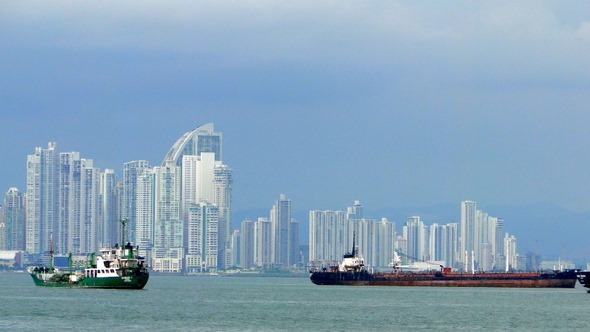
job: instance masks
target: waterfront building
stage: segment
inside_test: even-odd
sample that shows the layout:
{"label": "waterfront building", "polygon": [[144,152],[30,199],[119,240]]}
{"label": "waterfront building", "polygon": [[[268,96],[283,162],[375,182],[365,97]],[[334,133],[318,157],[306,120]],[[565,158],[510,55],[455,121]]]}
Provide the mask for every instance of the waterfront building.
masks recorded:
{"label": "waterfront building", "polygon": [[274,264],[273,257],[273,245],[274,237],[272,224],[268,217],[259,217],[256,222],[255,249],[255,257],[254,262],[257,267],[269,267]]}
{"label": "waterfront building", "polygon": [[242,221],[240,229],[241,237],[240,262],[240,266],[244,269],[250,269],[255,267],[256,258],[257,230],[257,223],[253,221],[247,219]]}
{"label": "waterfront building", "polygon": [[286,267],[298,263],[298,250],[299,246],[298,237],[298,224],[292,220],[291,211],[291,200],[286,198],[285,194],[281,194],[273,206],[270,213],[270,218],[273,236],[272,251],[272,261],[275,266],[279,266]]}
{"label": "waterfront building", "polygon": [[427,241],[427,229],[423,222],[421,221],[419,216],[413,216],[408,218],[402,230],[403,236],[407,241],[404,254],[406,259],[411,262],[429,261]]}
{"label": "waterfront building", "polygon": [[156,180],[154,194],[155,207],[154,214],[154,245],[152,255],[152,263],[154,270],[161,272],[181,272],[184,255],[184,224],[180,214],[181,196],[181,181],[180,168],[172,161],[167,161],[165,165],[160,167],[154,167],[155,176]]}
{"label": "waterfront building", "polygon": [[309,212],[309,262],[340,261],[343,254],[350,252],[354,236],[355,238],[355,246],[363,257],[366,265],[372,267],[388,267],[391,261],[394,249],[398,246],[396,236],[395,223],[383,218],[379,220],[364,218],[362,206],[358,200],[344,211],[320,210],[313,210]]}
{"label": "waterfront building", "polygon": [[119,207],[118,200],[119,200],[117,188],[118,180],[113,169],[105,169],[100,175],[100,210],[101,208],[100,216],[101,218],[97,228],[98,239],[97,240],[99,247],[107,246],[111,246],[119,242],[121,237],[118,237],[118,230],[120,227],[118,205]]}
{"label": "waterfront building", "polygon": [[518,265],[517,243],[516,237],[507,233],[506,233],[504,237],[504,241],[505,263],[505,271],[516,270],[519,268]]}
{"label": "waterfront building", "polygon": [[0,208],[0,223],[4,223],[4,230],[0,236],[2,237],[0,249],[5,250],[25,250],[26,229],[25,222],[25,215],[24,198],[22,194],[18,189],[13,187],[9,189],[5,195],[3,204]]}
{"label": "waterfront building", "polygon": [[371,266],[380,267],[388,267],[392,261],[394,251],[397,246],[396,241],[396,226],[395,222],[390,221],[386,218],[381,218],[381,221],[376,221],[374,225],[375,227],[373,234],[374,238],[372,247],[373,255],[373,261],[371,262]]}
{"label": "waterfront building", "polygon": [[137,223],[138,225],[137,214],[138,209],[137,207],[138,177],[142,175],[145,171],[150,168],[149,162],[146,160],[137,160],[124,163],[123,168],[123,193],[122,202],[123,208],[121,212],[121,218],[126,220],[126,233],[123,237],[126,239],[135,240],[137,239]]}
{"label": "waterfront building", "polygon": [[80,212],[80,219],[79,243],[78,248],[76,245],[78,240],[75,238],[71,240],[73,250],[67,252],[84,254],[85,253],[94,253],[100,249],[97,240],[97,228],[101,221],[100,214],[101,209],[100,200],[100,169],[94,166],[93,159],[81,159],[81,186]]}
{"label": "waterfront building", "polygon": [[[74,250],[74,239],[75,237],[77,250],[79,249],[80,225],[81,191],[80,156],[78,152],[65,152],[59,154],[59,179],[58,184],[59,192],[58,196],[59,212],[54,244],[54,249],[56,253],[63,254],[68,254],[70,250]],[[80,254],[78,250],[72,253]]]}
{"label": "waterfront building", "polygon": [[[174,256],[180,255],[182,261],[184,248],[192,245],[186,235],[188,224],[188,207],[205,200],[216,206],[218,210],[218,221],[217,256],[216,261],[220,269],[226,268],[229,255],[229,246],[228,242],[231,213],[231,170],[226,166],[222,164],[222,134],[214,131],[214,125],[210,123],[199,127],[184,134],[178,139],[167,153],[161,166],[154,168],[155,176],[154,250],[153,259],[160,259],[169,260],[167,252],[171,252]],[[168,264],[154,262],[154,266],[170,266],[176,271],[177,262]]]}
{"label": "waterfront building", "polygon": [[58,178],[57,174],[58,162],[56,143],[50,141],[47,148],[36,147],[34,154],[27,156],[27,171],[25,204],[26,214],[26,233],[25,248],[28,253],[37,254],[48,251],[50,246],[52,234],[54,233],[58,214],[58,201],[57,192]]}
{"label": "waterfront building", "polygon": [[218,233],[218,207],[206,201],[202,201],[198,204],[191,204],[188,208],[187,221],[188,219],[187,232],[188,244],[186,258],[186,273],[191,274],[196,273],[200,273],[217,269]]}
{"label": "waterfront building", "polygon": [[58,197],[59,214],[56,230],[54,251],[59,254],[83,254],[98,251],[97,234],[97,227],[100,221],[100,170],[94,167],[92,159],[80,158],[79,152],[61,152],[59,156],[58,188],[59,192]]}
{"label": "waterfront building", "polygon": [[504,255],[503,236],[504,238],[504,220],[500,218],[497,218],[496,221],[495,240],[494,238],[495,248],[494,256],[495,258],[495,269],[499,269],[502,270],[505,265],[498,261],[499,257],[503,257]]}
{"label": "waterfront building", "polygon": [[346,214],[345,211],[319,210],[313,210],[309,212],[309,261],[337,261],[341,259],[343,254],[351,249],[346,247],[348,243],[348,235]]}
{"label": "waterfront building", "polygon": [[137,180],[135,198],[136,211],[135,213],[136,223],[135,242],[138,247],[139,255],[144,256],[150,263],[152,257],[151,250],[154,246],[155,209],[155,196],[156,174],[155,169],[147,168],[149,169],[144,169],[142,173],[138,175]]}
{"label": "waterfront building", "polygon": [[233,269],[241,265],[241,259],[240,261],[241,255],[241,235],[240,230],[234,229],[230,237],[229,243],[230,243],[228,250],[229,261],[227,263],[228,267]]}
{"label": "waterfront building", "polygon": [[219,268],[226,269],[235,265],[235,258],[240,256],[236,251],[240,247],[235,241],[236,239],[231,237],[230,233],[232,216],[232,197],[233,171],[228,166],[219,162],[215,164],[213,180],[213,193],[212,202],[219,208],[219,220],[218,224],[219,228],[219,253],[218,260]]}
{"label": "waterfront building", "polygon": [[229,167],[216,160],[214,152],[203,152],[199,155],[184,155],[182,163],[182,219],[187,212],[187,207],[194,203],[205,199],[219,207],[219,256],[217,260],[220,265],[220,269],[228,268],[231,260],[229,249],[231,245],[229,240],[230,236],[231,216],[231,198],[232,172]]}
{"label": "waterfront building", "polygon": [[476,246],[475,247],[476,235],[476,202],[472,201],[463,201],[461,204],[461,227],[460,232],[461,254],[460,259],[464,262],[467,271],[470,271],[474,268],[468,264],[473,260],[472,254],[473,256]]}

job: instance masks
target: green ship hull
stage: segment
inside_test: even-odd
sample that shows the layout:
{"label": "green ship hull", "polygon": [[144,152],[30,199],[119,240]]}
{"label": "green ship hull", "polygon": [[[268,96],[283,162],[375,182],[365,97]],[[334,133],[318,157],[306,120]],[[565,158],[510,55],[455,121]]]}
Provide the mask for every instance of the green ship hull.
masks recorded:
{"label": "green ship hull", "polygon": [[36,286],[49,287],[92,288],[119,289],[143,289],[149,280],[149,276],[148,272],[134,271],[132,272],[140,272],[133,275],[101,277],[93,277],[71,278],[77,274],[63,273],[55,270],[44,273],[29,272]]}

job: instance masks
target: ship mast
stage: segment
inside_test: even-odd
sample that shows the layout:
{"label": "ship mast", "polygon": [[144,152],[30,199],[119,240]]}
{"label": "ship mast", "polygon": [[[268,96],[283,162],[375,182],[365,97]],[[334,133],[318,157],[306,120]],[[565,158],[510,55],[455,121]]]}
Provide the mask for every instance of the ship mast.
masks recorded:
{"label": "ship mast", "polygon": [[124,247],[125,241],[125,232],[126,224],[128,223],[128,219],[122,219],[121,222],[122,229],[121,234],[121,247]]}
{"label": "ship mast", "polygon": [[353,237],[352,250],[351,252],[354,258],[355,257],[357,256],[355,245],[355,242],[356,232],[353,232]]}
{"label": "ship mast", "polygon": [[49,268],[52,269],[54,268],[54,254],[53,241],[53,237],[51,232],[50,239],[50,245],[49,249],[50,257],[50,264]]}

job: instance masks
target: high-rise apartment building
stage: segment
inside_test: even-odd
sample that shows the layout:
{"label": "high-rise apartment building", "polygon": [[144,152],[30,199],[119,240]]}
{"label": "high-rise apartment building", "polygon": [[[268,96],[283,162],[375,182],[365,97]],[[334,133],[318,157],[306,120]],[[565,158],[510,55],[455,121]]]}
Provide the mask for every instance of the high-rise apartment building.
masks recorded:
{"label": "high-rise apartment building", "polygon": [[298,224],[292,220],[291,211],[291,200],[286,198],[285,194],[281,194],[273,206],[270,212],[270,218],[273,235],[274,238],[272,248],[272,260],[275,265],[285,267],[298,263],[298,253],[299,249],[298,234]]}
{"label": "high-rise apartment building", "polygon": [[461,204],[461,227],[460,231],[461,243],[461,251],[460,256],[465,265],[466,271],[471,271],[473,267],[468,267],[469,263],[474,260],[475,245],[476,239],[476,202],[472,201],[463,201]]}
{"label": "high-rise apartment building", "polygon": [[373,244],[374,252],[372,266],[384,267],[389,266],[392,261],[393,253],[397,246],[396,241],[396,226],[395,222],[390,221],[386,218],[381,218],[381,220],[375,222],[374,227],[375,231],[373,232],[374,236]]}
{"label": "high-rise apartment building", "polygon": [[506,233],[504,237],[504,241],[505,263],[505,271],[515,270],[518,269],[518,260],[517,247],[516,249],[517,244],[517,240],[515,236]]}
{"label": "high-rise apartment building", "polygon": [[379,220],[363,218],[363,208],[359,201],[355,201],[352,207],[348,207],[346,211],[314,210],[309,212],[309,261],[339,261],[345,253],[350,252],[354,236],[357,250],[363,257],[366,265],[372,267],[387,267],[391,261],[394,250],[397,246],[395,223],[383,218]]}
{"label": "high-rise apartment building", "polygon": [[52,240],[52,236],[56,227],[58,212],[58,198],[57,194],[58,176],[58,158],[55,142],[50,142],[47,148],[36,147],[33,155],[27,155],[26,204],[25,202],[26,216],[26,231],[25,248],[27,252],[35,254],[42,253],[48,251]]}
{"label": "high-rise apartment building", "polygon": [[186,274],[198,273],[217,269],[218,233],[218,207],[206,201],[202,201],[198,204],[193,203],[188,207],[187,214],[187,221],[188,219],[187,232],[188,244],[186,258]]}
{"label": "high-rise apartment building", "polygon": [[184,223],[181,217],[181,168],[171,161],[167,161],[166,165],[154,168],[156,181],[154,195],[155,204],[154,223],[154,244],[152,256],[153,266],[154,269],[161,272],[180,272],[182,269],[182,264],[184,256]]}
{"label": "high-rise apartment building", "polygon": [[431,257],[428,257],[427,235],[427,229],[423,222],[421,221],[419,216],[413,216],[408,218],[403,228],[403,236],[407,241],[407,247],[404,254],[408,260],[412,262],[429,261]]}
{"label": "high-rise apartment building", "polygon": [[149,162],[146,160],[137,160],[124,163],[123,168],[123,195],[122,199],[123,209],[121,212],[121,217],[127,221],[125,239],[137,239],[137,207],[138,177],[142,175],[145,170],[149,169]]}
{"label": "high-rise apartment building", "polygon": [[212,201],[219,209],[219,254],[218,261],[220,268],[225,269],[234,266],[232,257],[238,257],[235,252],[239,246],[230,235],[231,227],[232,207],[232,196],[233,174],[232,170],[226,165],[219,163],[214,167],[213,188],[213,197]]}
{"label": "high-rise apartment building", "polygon": [[4,201],[0,212],[2,218],[0,222],[4,223],[5,229],[5,234],[3,234],[4,239],[4,243],[0,249],[13,250],[25,250],[25,221],[24,198],[22,194],[18,189],[13,187],[9,189],[5,195]]}
{"label": "high-rise apartment building", "polygon": [[139,247],[139,254],[151,261],[151,250],[154,246],[155,208],[155,195],[156,173],[153,169],[145,169],[137,178],[135,197],[136,215],[135,213],[136,223],[135,242]]}
{"label": "high-rise apartment building", "polygon": [[152,254],[153,266],[166,269],[167,265],[173,269],[166,272],[175,272],[184,257],[184,249],[191,245],[190,240],[187,236],[189,207],[193,204],[198,204],[202,201],[208,201],[218,209],[217,259],[218,268],[228,268],[229,244],[228,245],[231,210],[231,170],[221,162],[222,158],[222,134],[214,131],[213,124],[206,124],[184,134],[180,137],[167,153],[161,166],[154,168],[154,237]]}
{"label": "high-rise apartment building", "polygon": [[309,212],[309,261],[338,261],[342,259],[342,255],[351,249],[347,247],[348,243],[348,231],[346,214],[344,211],[320,210],[313,210]]}
{"label": "high-rise apartment building", "polygon": [[57,233],[52,237],[56,239],[54,251],[58,253],[65,254],[69,253],[80,254],[95,252],[98,248],[98,235],[99,225],[102,221],[100,199],[100,170],[93,165],[93,160],[80,158],[79,152],[64,152],[59,154],[58,189],[58,203],[59,209],[58,220],[56,229]]}
{"label": "high-rise apartment building", "polygon": [[116,244],[120,239],[118,235],[120,227],[118,205],[118,196],[117,185],[118,181],[113,169],[105,169],[100,175],[100,220],[97,227],[97,240],[99,247],[106,246],[110,246]]}

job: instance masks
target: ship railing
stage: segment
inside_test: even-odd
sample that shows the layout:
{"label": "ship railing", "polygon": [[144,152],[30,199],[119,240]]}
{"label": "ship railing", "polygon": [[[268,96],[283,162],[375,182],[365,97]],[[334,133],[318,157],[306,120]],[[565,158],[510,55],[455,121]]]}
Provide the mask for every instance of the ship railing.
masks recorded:
{"label": "ship railing", "polygon": [[331,271],[338,270],[339,265],[339,261],[321,261],[317,260],[315,261],[310,261],[307,265],[308,271],[314,273],[312,272]]}

